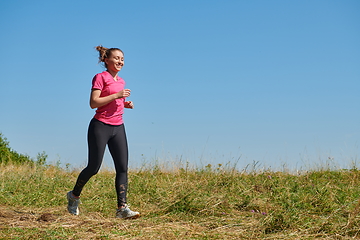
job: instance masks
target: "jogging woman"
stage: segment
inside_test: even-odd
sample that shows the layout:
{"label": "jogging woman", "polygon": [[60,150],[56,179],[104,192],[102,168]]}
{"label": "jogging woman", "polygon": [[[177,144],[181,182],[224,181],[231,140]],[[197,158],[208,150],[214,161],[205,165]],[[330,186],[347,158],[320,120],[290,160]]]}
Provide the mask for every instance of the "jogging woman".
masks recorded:
{"label": "jogging woman", "polygon": [[130,89],[124,89],[125,81],[117,75],[120,70],[121,70],[124,64],[124,54],[119,48],[107,48],[97,45],[96,49],[99,53],[99,61],[104,63],[106,71],[96,74],[92,81],[92,87],[90,99],[90,107],[93,109],[97,108],[94,118],[90,122],[88,130],[88,164],[79,175],[73,190],[67,193],[68,205],[68,210],[71,214],[78,215],[79,211],[80,195],[84,186],[93,175],[97,174],[102,163],[105,149],[107,144],[113,159],[116,171],[115,186],[117,197],[117,202],[118,208],[116,212],[116,217],[121,218],[135,218],[140,217],[139,212],[135,212],[130,210],[127,204],[128,164],[128,151],[127,140],[122,116],[125,108],[134,108],[134,104],[130,101],[125,101],[126,97],[130,96]]}

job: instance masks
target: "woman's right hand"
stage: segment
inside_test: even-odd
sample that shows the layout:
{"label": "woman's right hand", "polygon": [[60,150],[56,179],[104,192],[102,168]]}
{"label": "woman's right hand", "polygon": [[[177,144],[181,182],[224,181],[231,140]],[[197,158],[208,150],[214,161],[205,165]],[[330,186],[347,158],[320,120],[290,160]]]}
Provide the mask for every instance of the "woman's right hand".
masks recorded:
{"label": "woman's right hand", "polygon": [[100,97],[101,93],[101,90],[97,89],[92,89],[91,95],[90,98],[90,106],[92,109],[101,107],[115,100],[116,99],[128,97],[130,96],[131,90],[129,89],[124,89],[118,92],[104,97]]}
{"label": "woman's right hand", "polygon": [[116,94],[118,94],[118,98],[122,98],[129,97],[131,93],[131,90],[129,89],[124,89],[120,91]]}

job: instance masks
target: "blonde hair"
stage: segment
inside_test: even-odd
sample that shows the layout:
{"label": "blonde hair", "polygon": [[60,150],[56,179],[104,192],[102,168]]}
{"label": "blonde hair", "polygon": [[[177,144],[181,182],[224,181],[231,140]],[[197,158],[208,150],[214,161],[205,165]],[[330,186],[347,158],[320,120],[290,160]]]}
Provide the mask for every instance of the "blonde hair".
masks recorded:
{"label": "blonde hair", "polygon": [[107,68],[107,64],[105,63],[105,59],[111,56],[112,51],[117,50],[123,53],[123,55],[124,55],[123,51],[121,49],[117,48],[108,48],[104,47],[101,45],[97,46],[95,48],[99,53],[99,63],[102,62],[104,62],[105,67]]}

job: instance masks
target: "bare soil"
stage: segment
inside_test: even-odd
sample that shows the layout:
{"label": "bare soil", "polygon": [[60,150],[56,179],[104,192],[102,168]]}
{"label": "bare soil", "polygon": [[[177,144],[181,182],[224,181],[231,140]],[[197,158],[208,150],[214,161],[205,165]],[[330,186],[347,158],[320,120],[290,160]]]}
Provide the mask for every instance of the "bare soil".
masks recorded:
{"label": "bare soil", "polygon": [[[66,209],[52,208],[44,209],[16,208],[0,205],[0,239],[238,239],[244,237],[244,232],[247,236],[249,228],[255,222],[245,222],[241,225],[232,223],[228,225],[218,224],[209,219],[200,223],[184,221],[176,221],[166,216],[150,218],[142,217],[135,220],[125,220],[107,217],[97,213],[88,213],[78,216],[74,216],[68,213]],[[245,239],[250,239],[246,236]]]}

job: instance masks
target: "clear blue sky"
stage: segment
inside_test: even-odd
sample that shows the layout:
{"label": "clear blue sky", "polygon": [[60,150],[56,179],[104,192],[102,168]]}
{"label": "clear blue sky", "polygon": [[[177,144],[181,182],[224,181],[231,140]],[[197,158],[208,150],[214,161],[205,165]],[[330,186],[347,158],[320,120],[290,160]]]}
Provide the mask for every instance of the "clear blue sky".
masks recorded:
{"label": "clear blue sky", "polygon": [[[87,148],[86,137],[88,124],[94,113],[88,104],[92,77],[105,69],[97,63],[96,45],[121,48],[125,54],[125,66],[119,75],[124,78],[132,92],[131,100],[135,103],[135,110],[126,110],[125,120],[130,150],[130,168],[138,167],[144,162],[189,162],[198,166],[231,162],[241,168],[256,161],[263,167],[280,168],[284,165],[297,169],[326,162],[329,158],[342,167],[350,166],[353,161],[359,161],[360,119],[360,0],[270,1],[266,0],[244,1],[237,0],[161,1],[22,1],[14,0],[0,2],[0,46],[1,60],[0,129],[14,150],[35,158],[38,152],[46,151],[49,162],[62,161],[78,168],[87,163]],[[105,166],[113,167],[108,152],[105,157]]]}

